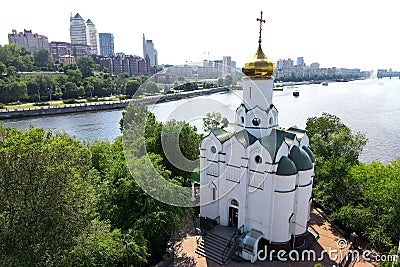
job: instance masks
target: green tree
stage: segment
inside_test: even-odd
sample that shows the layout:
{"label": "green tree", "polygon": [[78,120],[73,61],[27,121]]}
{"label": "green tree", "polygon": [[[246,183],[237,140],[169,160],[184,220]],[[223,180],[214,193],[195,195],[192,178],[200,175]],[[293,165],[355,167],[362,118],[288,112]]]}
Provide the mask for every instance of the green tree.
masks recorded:
{"label": "green tree", "polygon": [[306,129],[311,141],[310,144],[312,150],[317,156],[325,158],[336,157],[344,157],[349,162],[353,164],[358,162],[358,158],[367,141],[365,135],[360,133],[352,133],[351,129],[341,122],[339,117],[324,112],[321,117],[314,117],[308,118],[306,125]]}
{"label": "green tree", "polygon": [[81,57],[78,57],[76,61],[76,65],[77,65],[79,69],[82,74],[82,77],[85,78],[93,75],[93,73],[95,65],[93,59],[89,56],[85,56]]}
{"label": "green tree", "polygon": [[125,234],[118,229],[111,230],[109,224],[98,220],[93,220],[82,232],[76,239],[76,244],[70,252],[67,258],[66,262],[68,266],[130,266],[139,267],[145,264],[149,255],[147,251],[146,240],[143,236],[142,232],[138,231]]}
{"label": "green tree", "polygon": [[148,94],[155,94],[160,92],[158,87],[157,84],[151,81],[148,81],[145,85],[145,92]]}
{"label": "green tree", "polygon": [[[82,74],[80,70],[76,69],[67,69],[66,71],[67,79],[68,81],[73,83],[78,86],[79,85],[82,83]],[[74,64],[69,64],[72,65]]]}
{"label": "green tree", "polygon": [[217,82],[218,86],[223,86],[224,84],[224,80],[221,76],[221,78],[219,78]]}
{"label": "green tree", "polygon": [[358,157],[367,141],[364,135],[360,133],[352,133],[351,129],[341,122],[337,116],[325,113],[320,117],[314,117],[307,119],[306,128],[310,141],[310,146],[316,157],[314,188],[314,197],[317,202],[325,208],[328,212],[332,212],[344,205],[352,198],[351,190],[351,185],[346,179],[348,172],[352,166],[358,164]]}
{"label": "green tree", "polygon": [[69,82],[67,82],[64,86],[64,90],[63,94],[64,98],[77,98],[79,96],[78,89],[78,88],[75,83]]}
{"label": "green tree", "polygon": [[380,251],[389,251],[393,245],[397,244],[400,233],[400,227],[398,220],[400,209],[400,182],[398,178],[400,174],[400,160],[396,160],[386,165],[376,162],[369,164],[361,164],[353,166],[349,172],[347,177],[348,183],[353,186],[347,190],[353,196],[347,203],[333,214],[334,218],[346,227],[358,233],[367,238],[371,246]]}
{"label": "green tree", "polygon": [[90,185],[91,173],[89,163],[89,151],[77,141],[65,135],[54,135],[41,129],[31,128],[24,133],[13,129],[0,127],[0,184],[0,257],[0,265],[11,266],[31,266],[46,265],[50,263],[62,262],[64,252],[70,250],[74,244],[73,240],[88,224],[92,215],[93,199],[94,193]]}
{"label": "green tree", "polygon": [[233,83],[233,79],[231,75],[227,75],[224,80],[224,85],[228,87],[229,88]]}
{"label": "green tree", "polygon": [[33,55],[34,63],[35,66],[39,68],[49,69],[52,65],[51,55],[49,51],[49,50],[44,49],[40,49],[36,51],[35,51]]}
{"label": "green tree", "polygon": [[204,130],[208,130],[216,127],[220,124],[221,118],[221,114],[218,112],[211,112],[213,113],[208,112],[205,118],[203,118],[203,128]]}
{"label": "green tree", "polygon": [[[159,202],[144,192],[136,182],[137,176],[146,177],[152,177],[153,171],[148,164],[143,164],[143,159],[138,158],[132,159],[136,167],[132,173],[128,170],[122,145],[122,139],[119,138],[112,144],[102,141],[97,141],[90,146],[92,154],[92,166],[100,172],[101,180],[96,190],[99,194],[98,211],[102,220],[110,221],[112,228],[117,228],[126,233],[130,231],[139,231],[143,233],[145,238],[148,242],[148,250],[151,255],[149,259],[149,264],[155,264],[160,260],[160,256],[164,253],[167,241],[179,226],[185,210],[181,208],[172,206]],[[159,164],[157,168],[162,175],[168,180],[170,173],[163,167]],[[158,161],[160,163],[160,159],[158,155],[158,159],[153,159],[154,162]],[[137,121],[142,121],[139,117]]]}
{"label": "green tree", "polygon": [[131,80],[131,79],[127,81],[126,88],[126,94],[130,96],[136,95],[135,94],[140,86],[140,82],[135,79],[136,80]]}

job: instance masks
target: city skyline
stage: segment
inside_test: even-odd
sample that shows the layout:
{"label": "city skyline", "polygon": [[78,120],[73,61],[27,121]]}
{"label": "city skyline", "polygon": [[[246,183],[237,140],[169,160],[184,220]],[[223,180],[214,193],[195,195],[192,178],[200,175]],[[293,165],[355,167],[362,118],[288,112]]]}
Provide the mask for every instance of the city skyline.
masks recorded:
{"label": "city skyline", "polygon": [[[342,0],[327,3],[314,0],[304,2],[294,1],[269,2],[256,0],[250,5],[238,5],[225,1],[213,2],[206,0],[195,6],[191,3],[175,1],[155,1],[150,7],[143,3],[128,4],[123,2],[114,2],[116,6],[125,7],[113,9],[99,5],[93,1],[59,1],[56,8],[50,8],[43,12],[39,12],[43,6],[51,7],[53,2],[42,0],[34,2],[22,0],[24,8],[14,12],[5,12],[0,18],[0,45],[8,44],[7,35],[14,29],[20,31],[26,29],[48,37],[49,41],[69,41],[69,23],[70,13],[75,14],[79,12],[84,17],[94,21],[98,32],[108,32],[114,34],[115,52],[122,52],[126,54],[142,55],[142,33],[155,42],[160,53],[159,64],[183,64],[187,62],[200,62],[204,59],[214,59],[229,55],[237,61],[237,66],[241,67],[256,52],[258,29],[256,19],[262,9],[266,20],[262,36],[265,54],[275,63],[278,59],[303,57],[307,65],[318,61],[324,67],[358,68],[368,70],[383,68],[400,70],[400,55],[397,51],[400,42],[394,32],[395,26],[400,24],[400,18],[397,14],[397,4],[392,0],[382,0],[379,4],[346,2]],[[12,10],[13,5],[6,2],[4,10]],[[147,13],[146,8],[152,9]],[[133,17],[132,10],[136,10]]]}

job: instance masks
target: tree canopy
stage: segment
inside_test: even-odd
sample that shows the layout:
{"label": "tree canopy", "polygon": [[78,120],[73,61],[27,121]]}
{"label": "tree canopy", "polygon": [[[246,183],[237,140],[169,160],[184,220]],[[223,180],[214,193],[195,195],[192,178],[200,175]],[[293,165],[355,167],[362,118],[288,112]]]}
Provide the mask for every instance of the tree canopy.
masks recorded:
{"label": "tree canopy", "polygon": [[325,113],[320,117],[312,117],[307,120],[307,132],[310,138],[310,145],[316,157],[315,174],[313,193],[314,199],[336,222],[346,230],[357,233],[367,239],[370,247],[382,252],[388,251],[397,244],[400,233],[400,227],[398,223],[400,208],[400,183],[398,178],[400,174],[400,161],[396,160],[386,165],[376,162],[368,164],[359,162],[358,158],[367,141],[364,135],[360,133],[354,133],[335,115]]}

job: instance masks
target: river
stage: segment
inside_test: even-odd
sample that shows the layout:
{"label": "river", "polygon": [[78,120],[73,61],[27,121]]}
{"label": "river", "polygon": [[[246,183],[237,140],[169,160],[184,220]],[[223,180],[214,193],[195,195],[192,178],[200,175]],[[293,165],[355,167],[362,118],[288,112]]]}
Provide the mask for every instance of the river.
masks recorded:
{"label": "river", "polygon": [[[359,159],[364,162],[370,162],[376,160],[386,163],[400,157],[400,145],[396,134],[400,126],[400,79],[372,79],[348,82],[329,83],[328,87],[319,84],[301,85],[294,87],[287,87],[282,91],[273,91],[273,102],[279,112],[279,125],[288,128],[294,125],[304,128],[308,117],[319,116],[324,112],[334,114],[341,118],[343,122],[354,130],[364,133],[369,140]],[[112,140],[120,135],[119,124],[123,110],[112,110],[96,112],[69,114],[53,116],[0,121],[1,125],[14,127],[21,130],[27,128],[31,125],[44,128],[56,132],[65,132],[81,140],[90,142],[96,139]],[[202,116],[211,111],[218,111],[231,122],[234,120],[234,113],[241,101],[242,91],[229,92],[162,103],[150,106],[150,110],[155,114],[157,119],[163,121],[173,118],[179,120],[185,120],[201,129]],[[299,90],[300,96],[295,98],[292,94],[292,90]]]}

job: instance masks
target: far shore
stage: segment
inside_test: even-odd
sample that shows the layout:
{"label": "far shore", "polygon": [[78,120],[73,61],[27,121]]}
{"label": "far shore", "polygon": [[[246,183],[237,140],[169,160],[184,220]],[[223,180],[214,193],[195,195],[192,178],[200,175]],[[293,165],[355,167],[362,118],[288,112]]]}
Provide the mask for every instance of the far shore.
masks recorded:
{"label": "far shore", "polygon": [[203,95],[207,95],[222,92],[229,91],[230,89],[226,87],[217,87],[219,88],[204,89],[170,94],[154,95],[141,98],[137,98],[115,101],[107,101],[91,102],[68,104],[53,105],[39,106],[35,106],[27,104],[24,104],[25,107],[19,108],[7,108],[0,109],[0,120],[28,117],[43,116],[56,115],[70,113],[86,112],[115,109],[123,109],[131,103],[142,103],[149,104],[162,102]]}

